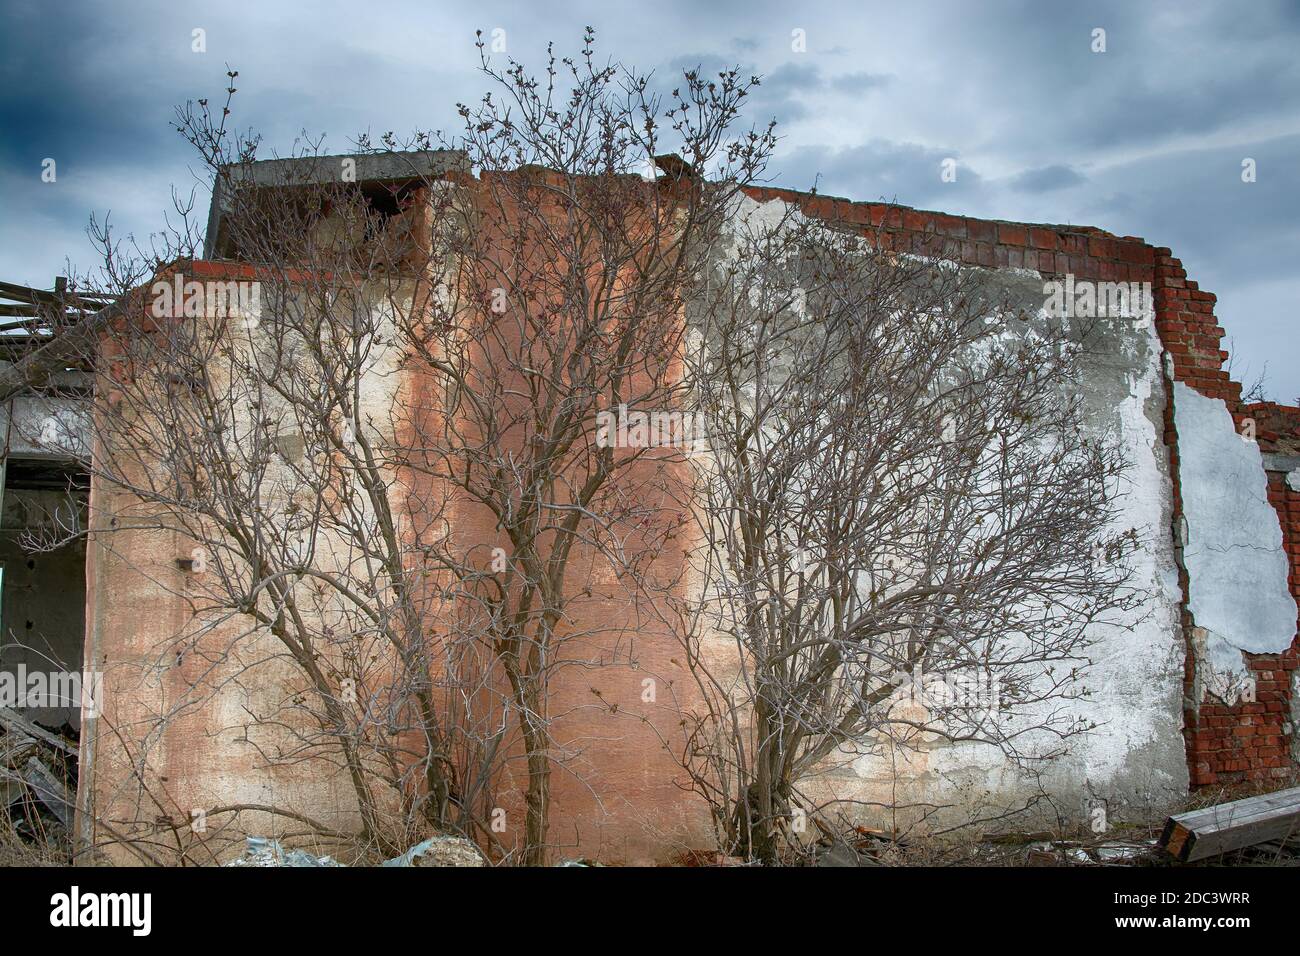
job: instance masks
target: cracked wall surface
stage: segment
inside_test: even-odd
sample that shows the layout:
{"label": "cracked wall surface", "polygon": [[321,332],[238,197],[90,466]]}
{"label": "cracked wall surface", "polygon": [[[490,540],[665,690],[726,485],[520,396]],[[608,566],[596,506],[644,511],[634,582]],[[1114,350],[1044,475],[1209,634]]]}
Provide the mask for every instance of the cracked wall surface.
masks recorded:
{"label": "cracked wall surface", "polygon": [[[939,245],[965,267],[982,270],[1016,304],[1035,314],[1042,307],[1044,279],[1066,275],[1102,282],[1155,283],[1155,306],[1139,321],[1118,325],[1089,343],[1088,426],[1098,434],[1119,434],[1131,461],[1122,522],[1144,534],[1136,572],[1148,596],[1141,614],[1098,636],[1080,716],[1096,724],[1069,755],[1037,774],[1025,773],[994,752],[964,745],[937,746],[894,761],[863,759],[824,782],[827,794],[855,799],[930,801],[952,805],[957,814],[979,820],[988,810],[1026,807],[1045,818],[1087,820],[1098,805],[1116,818],[1158,815],[1184,795],[1188,785],[1215,783],[1230,775],[1273,774],[1294,765],[1294,602],[1287,627],[1285,543],[1295,561],[1300,499],[1284,472],[1268,475],[1232,427],[1245,412],[1238,386],[1223,369],[1212,296],[1199,290],[1167,250],[1091,228],[995,222],[778,190],[752,190],[753,201],[797,204],[807,215],[876,234],[889,248],[922,254]],[[659,860],[708,840],[707,808],[681,788],[660,740],[677,726],[666,698],[642,727],[591,705],[592,692],[636,697],[645,673],[682,676],[673,639],[631,623],[639,664],[604,667],[558,689],[566,739],[582,742],[581,776],[557,781],[554,827],[574,844],[565,853],[636,862]],[[91,544],[86,659],[144,666],[182,625],[183,606],[155,582],[177,588],[175,560],[183,541],[140,533],[111,548]],[[235,740],[221,741],[215,729],[242,719],[237,696],[184,716],[156,745],[161,769],[182,802],[281,799],[339,822],[352,812],[344,787],[301,771],[272,779]],[[1224,650],[1209,643],[1201,656],[1188,629],[1193,619],[1237,654],[1265,655],[1245,665],[1256,675],[1260,701],[1187,706],[1187,672]],[[123,816],[138,797],[130,756],[105,733],[86,749],[82,787]],[[123,683],[122,726],[157,713],[181,691],[180,669],[150,683]],[[628,619],[630,596],[611,575],[592,578],[597,594],[577,613],[575,628]],[[377,408],[421,394],[422,382],[378,378],[368,398]],[[452,532],[470,540],[491,540],[491,518],[465,512]],[[1184,517],[1190,533],[1183,548],[1173,532]],[[1255,556],[1238,566],[1224,557],[1230,551]],[[107,515],[115,506],[100,489],[99,509]],[[1277,526],[1292,500],[1298,512]]]}
{"label": "cracked wall surface", "polygon": [[1247,668],[1241,653],[1274,654],[1287,650],[1294,636],[1297,608],[1288,586],[1289,565],[1277,512],[1268,498],[1268,484],[1257,442],[1239,434],[1223,399],[1207,397],[1181,382],[1174,382],[1174,410],[1182,465],[1180,470],[1186,535],[1183,553],[1189,580],[1189,610],[1198,628],[1205,630],[1202,689],[1232,703],[1240,694],[1239,685]]}

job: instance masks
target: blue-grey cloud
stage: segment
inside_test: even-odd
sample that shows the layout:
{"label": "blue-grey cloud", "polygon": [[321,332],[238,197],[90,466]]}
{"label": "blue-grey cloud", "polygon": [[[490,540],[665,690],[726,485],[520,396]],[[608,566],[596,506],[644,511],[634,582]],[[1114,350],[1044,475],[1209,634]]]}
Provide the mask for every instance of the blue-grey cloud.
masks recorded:
{"label": "blue-grey cloud", "polygon": [[[307,17],[261,0],[144,0],[128,5],[9,0],[0,39],[0,278],[48,286],[68,256],[83,269],[95,260],[83,232],[89,213],[111,211],[121,230],[143,237],[162,226],[173,183],[184,193],[203,181],[191,150],[168,125],[177,103],[222,94],[227,63],[240,72],[234,120],[264,133],[264,153],[287,153],[302,130],[327,134],[326,146],[342,150],[361,131],[456,130],[455,102],[473,102],[489,84],[477,70],[474,29],[502,30],[511,55],[538,69],[548,40],[562,53],[574,52],[586,24],[597,28],[598,54],[655,73],[656,88],[671,88],[683,65],[764,75],[743,117],[747,123],[777,118],[782,139],[771,173],[783,184],[806,189],[816,178],[824,192],[990,217],[1090,224],[1171,246],[1202,286],[1219,294],[1219,313],[1245,369],[1269,366],[1270,388],[1281,401],[1300,395],[1300,339],[1291,332],[1300,278],[1300,5],[1291,0],[1257,0],[1246,6],[1188,0],[1173,7],[1109,0],[1067,6],[1028,0],[865,6],[844,0],[792,7],[783,0],[723,0],[707,5],[679,0],[623,6],[580,0],[531,7],[504,0],[432,4],[409,0],[361,9],[351,0],[321,0]],[[1258,182],[1241,183],[1240,161],[1257,159]],[[41,182],[41,162],[56,159],[58,182]],[[957,159],[957,181],[943,182],[940,163]],[[1106,52],[1093,52],[1093,30],[1105,29]],[[206,52],[191,49],[195,29],[205,30]],[[804,53],[791,43],[793,30],[805,31]]]}
{"label": "blue-grey cloud", "polygon": [[1077,171],[1068,165],[1055,164],[1028,170],[1011,177],[1009,187],[1022,192],[1035,193],[1049,192],[1082,184],[1088,180]]}
{"label": "blue-grey cloud", "polygon": [[[838,149],[810,146],[799,147],[776,160],[780,181],[796,188],[809,188],[815,183],[823,194],[839,195],[861,200],[887,200],[921,208],[945,208],[954,201],[980,191],[984,184],[979,172],[964,165],[954,150],[930,147],[914,143],[897,143],[884,140],[872,140],[862,145]],[[951,168],[957,177],[950,181],[944,178],[945,160],[956,163]]]}
{"label": "blue-grey cloud", "polygon": [[890,74],[878,73],[872,73],[864,71],[858,71],[837,76],[831,81],[831,85],[838,91],[848,93],[858,93],[887,86],[893,78]]}

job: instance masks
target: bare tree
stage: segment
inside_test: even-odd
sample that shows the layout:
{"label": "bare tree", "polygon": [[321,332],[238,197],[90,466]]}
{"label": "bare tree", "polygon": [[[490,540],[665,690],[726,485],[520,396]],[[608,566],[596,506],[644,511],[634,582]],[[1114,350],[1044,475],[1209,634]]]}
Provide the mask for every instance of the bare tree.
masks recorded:
{"label": "bare tree", "polygon": [[1134,605],[1122,559],[1135,533],[1115,529],[1115,480],[1125,465],[1117,445],[1084,436],[1078,374],[1087,334],[1009,311],[987,282],[933,250],[927,257],[894,253],[884,232],[862,235],[749,201],[702,252],[708,292],[691,310],[687,367],[707,437],[707,453],[694,456],[703,544],[695,557],[704,582],[697,600],[682,605],[681,630],[704,703],[694,714],[682,762],[712,807],[724,850],[772,862],[791,849],[792,815],[820,810],[809,789],[820,773],[856,755],[916,745],[923,738],[986,742],[1019,762],[1046,759],[1061,749],[1040,747],[1044,736],[1061,742],[1081,729],[1067,707],[1095,625]]}
{"label": "bare tree", "polygon": [[[220,114],[203,101],[178,111],[177,129],[197,148],[223,198],[222,241],[234,261],[200,267],[192,259],[200,244],[190,205],[176,204],[182,219],[145,249],[116,241],[107,224],[91,227],[104,252],[97,287],[117,299],[77,336],[57,339],[60,355],[96,370],[89,420],[93,447],[84,459],[96,487],[89,526],[65,528],[63,536],[92,533],[107,553],[139,566],[141,539],[183,540],[183,583],[159,573],[153,582],[188,608],[187,620],[157,648],[141,682],[181,670],[188,691],[118,734],[145,812],[171,818],[177,803],[148,771],[151,751],[180,717],[232,691],[249,699],[239,731],[267,768],[341,769],[355,797],[362,843],[389,853],[431,829],[463,832],[487,842],[504,720],[476,639],[436,628],[433,616],[442,599],[423,544],[446,533],[442,504],[406,466],[401,380],[410,351],[400,335],[442,279],[428,230],[428,198],[439,184],[412,175],[400,189],[365,193],[345,173],[269,182],[251,175],[258,139],[227,131],[234,75]],[[214,813],[266,812],[310,823],[291,807],[241,805],[209,809]],[[338,830],[312,822],[308,829],[337,839]],[[297,150],[310,167],[319,143]]]}
{"label": "bare tree", "polygon": [[[397,422],[392,404],[367,402],[366,391],[398,372],[392,308],[411,299],[419,274],[404,216],[388,217],[341,183],[306,189],[236,189],[227,221],[244,266],[201,274],[183,262],[163,272],[97,340],[93,475],[103,490],[100,535],[113,548],[111,532],[157,527],[192,543],[184,586],[174,590],[191,609],[190,622],[159,655],[158,665],[185,667],[194,692],[159,716],[155,734],[163,733],[175,709],[189,709],[226,686],[264,679],[268,660],[287,661],[302,680],[268,708],[249,714],[248,740],[270,764],[337,760],[351,780],[362,821],[362,838],[387,851],[405,844],[417,819],[439,828],[474,829],[463,802],[442,713],[445,693],[463,690],[454,649],[434,640],[423,619],[431,598],[417,559],[419,538],[439,526],[437,509],[407,509],[410,480],[391,453]],[[381,819],[387,800],[374,791],[386,784],[403,808],[394,824]],[[219,176],[231,176],[231,164],[214,161]],[[195,301],[186,284],[203,288]]]}
{"label": "bare tree", "polygon": [[[620,449],[599,434],[600,413],[620,408],[668,409],[679,402],[681,313],[696,273],[691,256],[699,235],[716,230],[730,199],[762,171],[773,142],[771,128],[728,139],[750,82],[730,70],[711,80],[691,70],[664,104],[645,78],[595,61],[590,30],[579,58],[548,61],[545,78],[533,78],[515,61],[500,73],[483,61],[503,97],[461,109],[466,131],[459,142],[478,177],[468,196],[450,198],[465,209],[466,222],[433,229],[455,266],[441,312],[415,313],[423,323],[405,330],[443,401],[418,431],[416,468],[446,482],[494,529],[493,539],[440,549],[436,558],[454,582],[459,608],[486,636],[507,682],[527,765],[525,863],[540,863],[546,851],[553,760],[564,755],[553,734],[552,683],[560,669],[597,664],[589,649],[597,632],[619,633],[623,624],[606,621],[594,629],[574,626],[574,610],[593,597],[591,578],[607,568],[623,583],[631,601],[645,595],[644,577],[683,518],[667,470],[673,457],[642,447]],[[707,189],[697,179],[706,170],[712,177]],[[677,152],[661,156],[666,140]],[[655,161],[667,174],[655,179]]]}
{"label": "bare tree", "polygon": [[[648,448],[619,449],[600,435],[600,412],[624,406],[670,408],[682,393],[681,316],[697,272],[691,257],[701,235],[715,233],[732,199],[762,171],[774,141],[771,129],[731,132],[752,79],[690,71],[665,102],[645,77],[596,62],[590,30],[577,59],[550,59],[540,80],[516,63],[482,69],[498,89],[474,109],[462,106],[463,136],[417,135],[402,147],[450,146],[466,159],[461,170],[438,176],[414,170],[398,189],[365,192],[346,176],[289,174],[277,183],[255,173],[259,139],[227,130],[234,77],[221,113],[204,102],[180,110],[177,127],[197,149],[222,194],[222,266],[195,266],[198,230],[181,202],[179,223],[147,249],[123,247],[106,227],[93,227],[105,253],[100,286],[119,303],[78,340],[79,358],[97,371],[89,468],[96,489],[88,531],[126,562],[143,535],[169,534],[187,542],[184,584],[158,580],[187,606],[187,623],[154,651],[154,675],[181,668],[188,691],[130,730],[129,757],[144,805],[167,817],[176,803],[148,777],[148,753],[178,717],[237,687],[254,699],[238,728],[268,768],[321,765],[341,770],[355,797],[363,841],[387,853],[428,829],[461,831],[497,848],[501,857],[535,865],[547,857],[552,764],[569,756],[555,737],[552,683],[561,668],[594,665],[593,638],[624,633],[623,621],[577,629],[574,609],[592,598],[592,568],[605,566],[632,598],[645,592],[646,571],[683,520],[670,459]],[[522,847],[503,844],[492,824],[505,769],[518,758],[527,769]],[[405,156],[392,134],[359,142],[359,155]],[[236,806],[229,813],[257,810],[311,820],[292,808]],[[322,159],[317,141],[297,148],[297,159]],[[272,674],[279,692],[257,692]]]}

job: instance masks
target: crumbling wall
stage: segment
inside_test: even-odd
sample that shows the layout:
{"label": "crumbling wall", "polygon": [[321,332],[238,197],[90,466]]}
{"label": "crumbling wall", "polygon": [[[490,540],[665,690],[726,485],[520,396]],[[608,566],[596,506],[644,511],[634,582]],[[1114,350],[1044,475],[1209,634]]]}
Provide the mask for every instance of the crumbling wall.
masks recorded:
{"label": "crumbling wall", "polygon": [[[1202,678],[1207,655],[1198,651],[1198,623],[1191,609],[1191,586],[1186,562],[1181,560],[1185,515],[1180,475],[1183,449],[1172,403],[1166,413],[1166,442],[1173,451],[1175,498],[1174,540],[1179,551],[1184,603],[1183,624],[1189,640],[1184,687],[1184,732],[1193,787],[1289,779],[1295,772],[1296,759],[1293,753],[1295,692],[1291,677],[1298,663],[1294,639],[1279,653],[1245,654],[1245,664],[1254,681],[1230,683],[1236,691],[1248,687],[1247,700],[1231,689],[1220,699]],[[1264,451],[1277,447],[1279,439],[1300,433],[1295,420],[1281,407],[1259,409],[1243,404],[1241,384],[1234,381],[1224,365],[1229,356],[1219,345],[1226,334],[1214,317],[1215,296],[1200,289],[1167,247],[1154,249],[1157,325],[1169,356],[1170,376],[1205,398],[1222,400],[1242,441],[1259,440]],[[1270,471],[1268,498],[1281,517],[1279,522],[1290,561],[1289,588],[1293,600],[1297,594],[1297,538],[1286,477]],[[1278,584],[1271,573],[1266,580],[1244,582],[1238,599],[1243,602],[1260,602],[1260,588],[1268,588],[1267,603],[1278,601]],[[1275,548],[1271,521],[1267,522],[1270,549]],[[1267,423],[1262,429],[1252,416],[1259,412]]]}
{"label": "crumbling wall", "polygon": [[244,812],[235,828],[228,817],[213,816],[210,831],[205,816],[220,807],[255,805],[305,813],[329,825],[352,828],[356,805],[341,776],[307,760],[277,765],[259,747],[276,747],[276,725],[257,726],[256,716],[281,716],[283,702],[301,689],[301,678],[278,657],[275,643],[237,620],[212,630],[196,653],[186,639],[198,625],[190,599],[201,596],[182,563],[192,560],[193,540],[173,529],[151,527],[156,516],[129,493],[95,481],[91,493],[92,532],[87,561],[86,661],[103,675],[101,711],[82,723],[77,832],[80,847],[100,846],[111,860],[141,863],[119,840],[142,840],[165,862],[173,849],[190,846],[209,832],[237,845],[240,829],[274,836],[299,827],[286,818]]}
{"label": "crumbling wall", "polygon": [[[1003,269],[1027,268],[1048,276],[1072,275],[1102,281],[1151,282],[1159,341],[1165,355],[1166,376],[1207,398],[1223,400],[1241,435],[1246,419],[1258,414],[1263,450],[1277,449],[1285,460],[1266,461],[1270,500],[1278,511],[1289,560],[1291,596],[1300,595],[1297,572],[1300,534],[1294,520],[1300,461],[1284,457],[1300,451],[1300,411],[1283,406],[1242,404],[1242,387],[1225,367],[1229,355],[1220,345],[1226,334],[1214,318],[1215,295],[1200,289],[1168,247],[1155,247],[1134,236],[1119,237],[1094,227],[992,222],[881,203],[864,203],[779,189],[755,189],[754,195],[796,202],[809,214],[864,229],[879,229],[884,242],[896,250],[920,252],[941,247],[963,263]],[[1278,654],[1247,655],[1246,662],[1254,676],[1255,700],[1230,703],[1205,694],[1196,674],[1204,655],[1198,654],[1188,575],[1182,556],[1184,513],[1180,476],[1181,450],[1172,401],[1165,401],[1163,441],[1169,460],[1173,504],[1169,534],[1178,568],[1184,640],[1183,729],[1191,786],[1288,779],[1297,767],[1295,735],[1297,644]],[[1257,584],[1252,582],[1241,600],[1258,600]]]}
{"label": "crumbling wall", "polygon": [[[949,809],[940,816],[948,822],[1001,816],[1010,810],[1029,808],[1030,819],[1092,821],[1147,818],[1173,806],[1186,792],[1188,776],[1180,736],[1184,643],[1179,619],[1180,591],[1169,532],[1173,506],[1168,453],[1162,438],[1166,391],[1162,370],[1162,349],[1149,296],[1132,318],[1104,323],[1076,323],[1072,333],[1084,342],[1086,427],[1091,436],[1118,438],[1131,465],[1122,487],[1123,507],[1115,531],[1136,527],[1144,547],[1133,557],[1134,586],[1148,594],[1145,606],[1115,627],[1095,627],[1091,668],[1075,689],[1090,695],[1076,702],[1077,716],[1097,729],[1072,739],[1067,756],[1032,770],[1019,771],[995,747],[937,741],[882,757],[865,756],[821,781],[826,798]],[[858,203],[779,190],[754,190],[755,198],[797,203],[805,213],[865,232],[892,249],[924,256],[945,255],[974,268],[1012,311],[1044,318],[1045,281],[1069,275],[1075,283],[1150,282],[1150,251],[1139,240],[1119,239],[1094,230],[979,221],[873,203]],[[881,810],[873,822],[887,825],[920,815]]]}
{"label": "crumbling wall", "polygon": [[[1245,657],[1255,677],[1256,700],[1231,703],[1200,695],[1196,677],[1202,659],[1191,637],[1203,584],[1196,558],[1188,561],[1180,528],[1197,510],[1186,506],[1179,465],[1196,446],[1180,447],[1175,390],[1192,389],[1200,399],[1221,401],[1238,426],[1251,414],[1223,365],[1211,295],[1200,291],[1166,250],[1096,229],[987,221],[773,189],[755,189],[754,200],[796,203],[809,215],[879,234],[889,248],[921,254],[941,252],[987,274],[1030,312],[1043,305],[1043,280],[1067,275],[1090,281],[1152,283],[1155,321],[1117,328],[1094,351],[1087,404],[1091,429],[1118,431],[1134,464],[1124,522],[1145,531],[1138,572],[1151,600],[1129,629],[1101,635],[1089,683],[1094,695],[1079,710],[1099,725],[1041,777],[1020,774],[994,752],[961,745],[934,748],[894,761],[863,762],[828,780],[828,795],[857,800],[950,802],[974,817],[991,807],[1001,812],[1034,802],[1045,815],[1093,821],[1098,804],[1113,818],[1160,813],[1185,793],[1188,782],[1197,785],[1282,776],[1293,766],[1296,647]],[[229,730],[246,701],[228,695],[221,706],[182,712],[162,735],[148,735],[160,711],[177,701],[188,679],[184,664],[158,669],[159,651],[184,627],[183,574],[176,566],[186,542],[154,531],[114,532],[91,541],[86,657],[105,668],[111,721],[94,725],[83,747],[83,820],[140,821],[149,812],[136,775],[141,744],[153,747],[148,769],[167,784],[177,808],[225,802],[282,802],[342,822],[354,811],[344,785],[302,769],[277,778]],[[575,609],[570,630],[605,635],[574,650],[583,657],[619,662],[575,673],[556,688],[557,733],[576,757],[555,778],[552,834],[573,854],[642,863],[708,841],[707,808],[686,790],[663,741],[676,733],[676,709],[690,703],[662,689],[669,681],[680,694],[689,684],[673,637],[629,613],[637,597],[615,576],[578,559],[592,594]],[[1300,579],[1300,480],[1290,471],[1269,470],[1267,496],[1282,518],[1279,532],[1289,552],[1291,593]],[[464,507],[453,513],[451,532],[471,548],[496,540],[492,516]],[[372,397],[378,408],[395,400],[432,401],[428,381],[390,378]],[[125,506],[100,486],[92,503],[104,533]],[[1279,434],[1300,435],[1300,413],[1254,410]],[[646,675],[662,678],[658,702],[614,710],[609,701],[638,701]],[[524,780],[517,769],[506,776],[505,805],[517,823]],[[664,578],[686,570],[678,557],[665,554]],[[1280,440],[1261,428],[1261,450],[1274,454]],[[275,687],[276,675],[269,673],[260,686]]]}
{"label": "crumbling wall", "polygon": [[[334,749],[302,743],[325,734],[295,702],[312,688],[284,645],[251,616],[232,612],[236,592],[209,585],[204,564],[213,560],[167,509],[104,477],[106,471],[146,488],[149,482],[140,475],[165,448],[143,449],[138,459],[103,463],[103,431],[98,436],[99,467],[92,473],[85,657],[103,676],[101,712],[83,723],[77,830],[82,846],[106,844],[111,859],[131,860],[124,838],[154,845],[162,859],[210,839],[210,846],[190,856],[199,861],[239,852],[244,831],[272,836],[304,829],[293,817],[242,808],[237,820],[221,807],[272,808],[348,833],[358,830],[357,800]],[[302,438],[286,434],[261,478],[258,505],[274,534],[284,534],[296,483],[285,459],[302,453]],[[393,349],[374,348],[374,363],[360,390],[360,405],[381,423],[396,399]],[[250,382],[233,382],[229,368],[215,364],[206,370],[215,388],[235,394],[233,433],[249,435]],[[179,266],[187,278],[201,280],[252,280],[254,273],[241,264],[190,262]],[[342,566],[350,559],[347,547],[325,534],[315,542],[321,567]],[[146,419],[150,408],[135,391],[124,412],[107,377],[99,383],[100,394],[122,414]],[[243,459],[229,464],[248,471],[256,449],[235,445]],[[267,329],[254,328],[244,341],[255,351]],[[331,614],[303,599],[304,616]]]}
{"label": "crumbling wall", "polygon": [[1284,549],[1277,511],[1269,499],[1268,484],[1257,442],[1238,434],[1223,399],[1206,397],[1182,382],[1174,382],[1174,418],[1179,438],[1183,511],[1182,554],[1188,573],[1188,610],[1196,624],[1193,636],[1197,653],[1198,699],[1209,693],[1226,703],[1255,698],[1254,677],[1247,674],[1243,654],[1277,654],[1288,650],[1295,634],[1297,609],[1288,587],[1289,559]]}

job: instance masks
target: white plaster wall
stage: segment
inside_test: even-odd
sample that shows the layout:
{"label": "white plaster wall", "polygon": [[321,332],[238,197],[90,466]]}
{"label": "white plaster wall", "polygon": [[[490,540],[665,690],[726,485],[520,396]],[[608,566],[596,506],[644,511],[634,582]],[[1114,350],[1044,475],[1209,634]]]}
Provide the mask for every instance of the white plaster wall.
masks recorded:
{"label": "white plaster wall", "polygon": [[[1087,385],[1088,431],[1117,437],[1130,464],[1121,481],[1112,488],[1120,507],[1111,532],[1136,528],[1141,547],[1127,560],[1134,574],[1130,583],[1147,597],[1138,609],[1090,629],[1092,663],[1076,683],[1076,690],[1088,693],[1071,703],[1078,720],[1096,727],[1070,741],[1067,754],[1041,767],[1041,776],[1014,767],[991,748],[972,744],[938,747],[931,756],[932,794],[980,794],[988,805],[1009,808],[1041,791],[1050,799],[1041,811],[1091,823],[1125,817],[1148,817],[1169,807],[1187,791],[1181,707],[1185,649],[1179,621],[1180,591],[1171,537],[1172,489],[1163,437],[1164,386],[1161,371],[1161,346],[1150,314],[1119,326],[1107,343],[1109,351],[1091,355]],[[1106,812],[1101,818],[1092,816],[1098,806]]]}
{"label": "white plaster wall", "polygon": [[1245,668],[1241,652],[1277,653],[1288,649],[1295,634],[1297,609],[1288,584],[1288,562],[1278,516],[1267,496],[1267,480],[1257,443],[1241,438],[1223,400],[1206,397],[1183,383],[1174,383],[1174,406],[1180,453],[1180,475],[1187,538],[1183,552],[1189,578],[1190,609],[1198,628],[1203,629],[1202,687],[1221,696],[1231,696]]}
{"label": "white plaster wall", "polygon": [[[1097,727],[1070,740],[1068,755],[1032,768],[1017,767],[994,746],[933,741],[916,749],[879,753],[841,754],[837,765],[808,788],[825,799],[949,807],[937,820],[982,819],[1025,806],[1035,817],[1053,823],[1062,817],[1088,823],[1096,806],[1105,807],[1107,822],[1127,816],[1146,819],[1168,810],[1187,793],[1188,775],[1181,726],[1185,647],[1180,620],[1181,596],[1171,534],[1172,485],[1162,431],[1166,396],[1162,367],[1162,350],[1148,299],[1145,314],[1118,324],[1108,336],[1090,346],[1086,429],[1095,436],[1118,436],[1131,466],[1114,490],[1121,497],[1114,532],[1137,528],[1141,548],[1131,559],[1134,575],[1130,583],[1148,597],[1133,613],[1093,628],[1092,664],[1076,682],[1080,697],[1069,705],[1080,721]],[[1012,299],[1032,314],[1043,303],[1041,274],[1026,270],[989,271],[989,280],[1006,286]],[[746,199],[736,215],[737,229],[772,229],[789,207],[777,200],[761,204]],[[875,823],[887,826],[895,821],[889,811],[866,811]],[[1060,744],[1055,735],[1045,735],[1039,745],[1044,753]],[[1035,723],[1035,715],[1025,715],[1026,727]]]}

